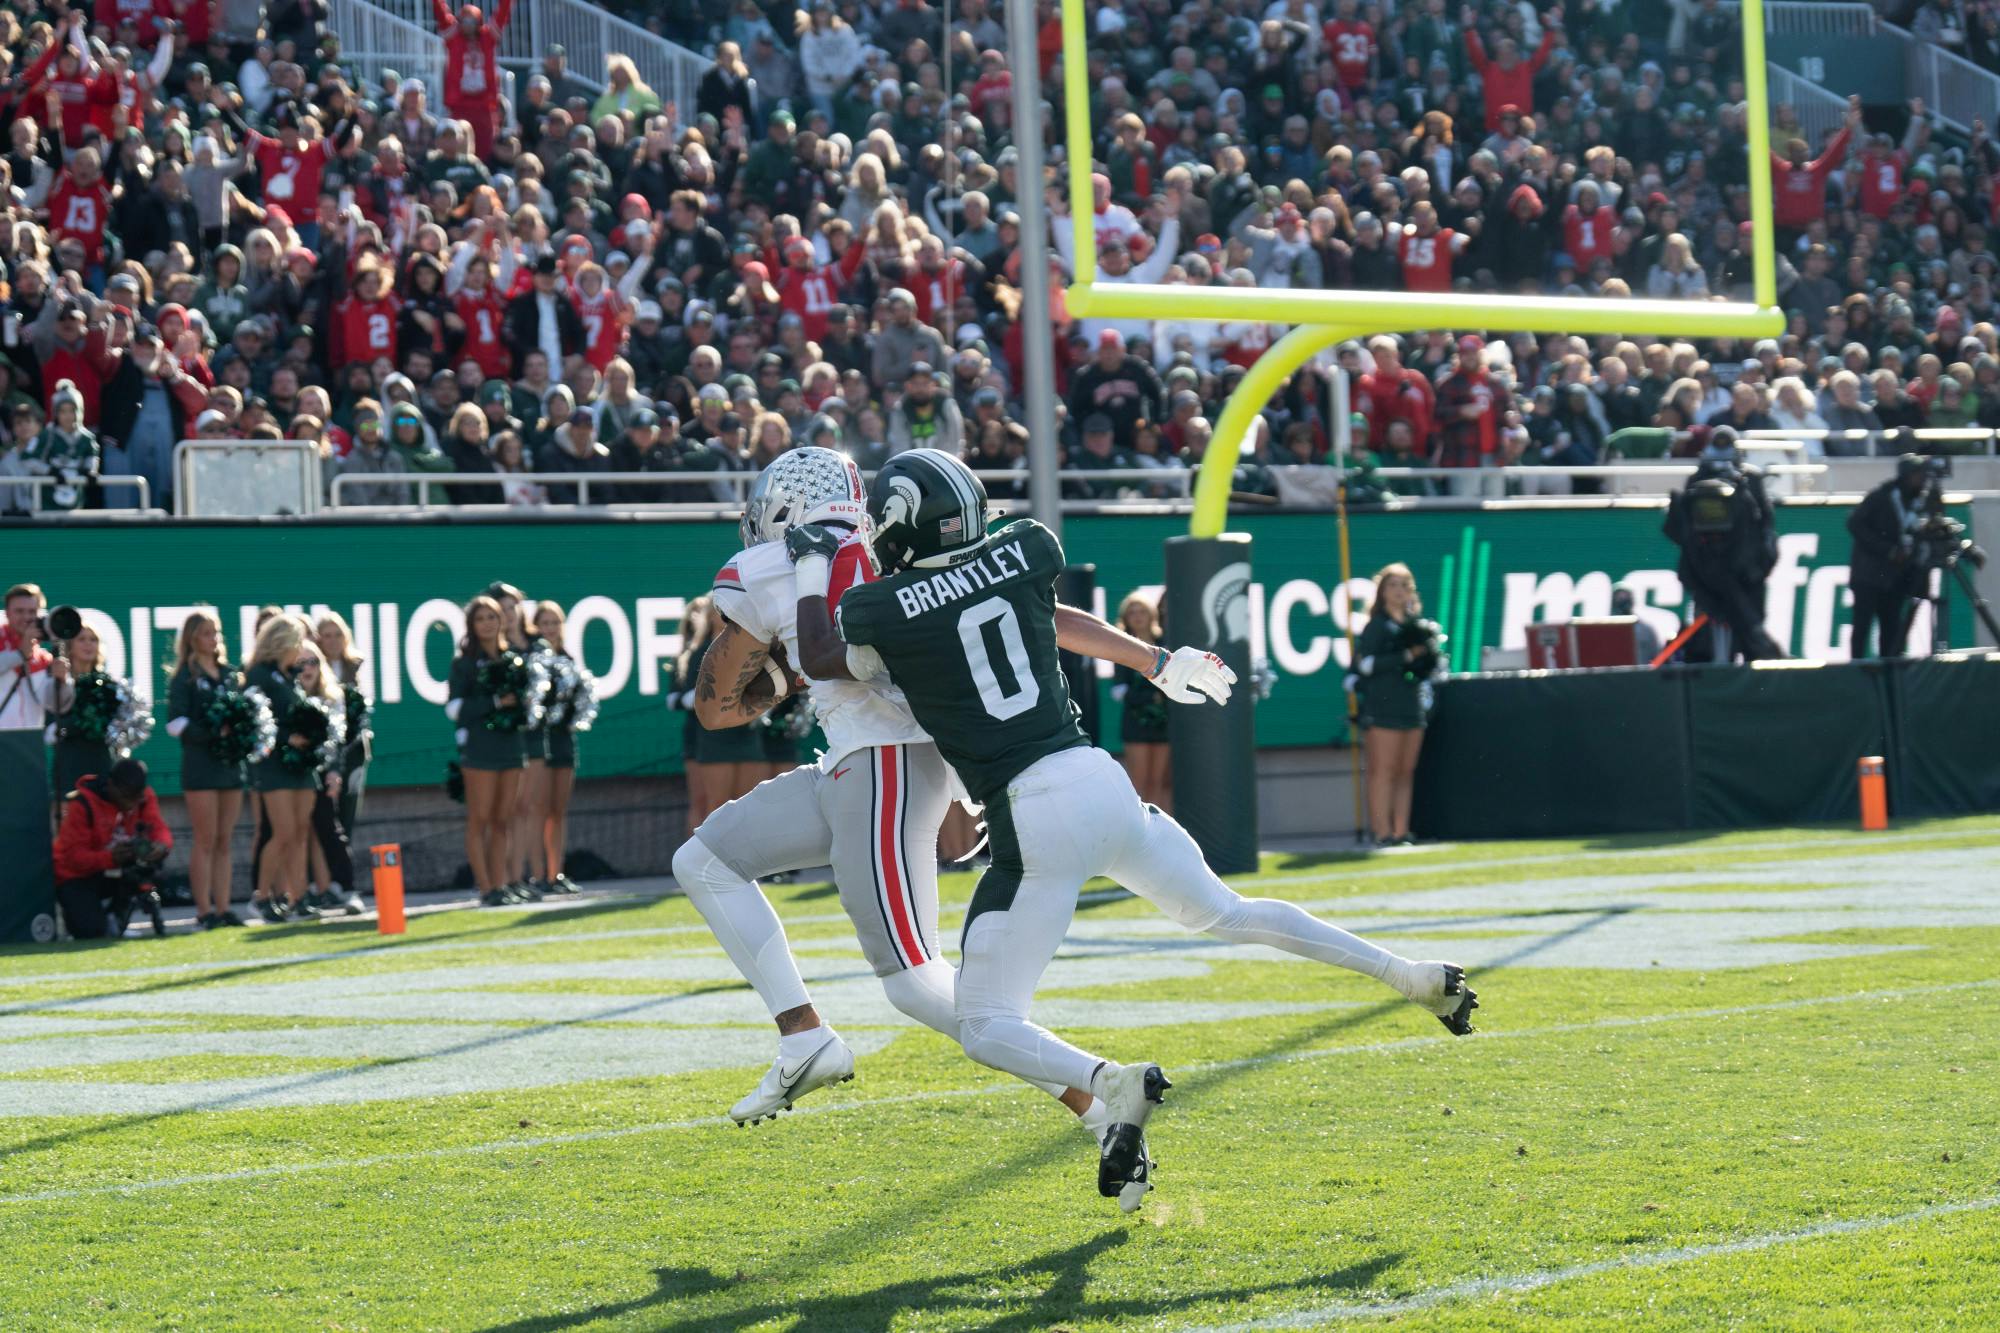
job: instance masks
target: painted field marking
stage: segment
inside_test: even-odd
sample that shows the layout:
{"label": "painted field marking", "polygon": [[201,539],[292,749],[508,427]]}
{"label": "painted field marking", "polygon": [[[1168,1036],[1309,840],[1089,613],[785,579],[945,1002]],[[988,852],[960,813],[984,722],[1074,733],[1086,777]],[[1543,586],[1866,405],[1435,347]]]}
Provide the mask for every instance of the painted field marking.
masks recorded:
{"label": "painted field marking", "polygon": [[[382,944],[371,942],[352,949],[18,976],[7,978],[0,990],[80,981],[186,975],[209,971],[262,968],[484,948],[530,948],[572,943],[709,934],[706,925],[697,924],[535,935],[500,935],[495,938]],[[1544,864],[1624,860],[1637,856],[1670,855],[1684,848],[1642,848],[1498,858],[1476,861],[1389,865],[1370,862],[1338,863],[1294,873],[1228,880],[1237,891],[1287,886],[1336,877],[1395,878],[1424,875],[1447,879],[1452,872]],[[1867,854],[1872,847],[1891,851],[1896,844],[1931,840],[1933,833],[1894,833],[1881,835],[1732,844],[1726,849],[1735,852],[1780,852],[1806,850]],[[844,913],[783,914],[787,926],[834,924],[849,920]],[[1089,890],[1079,896],[1079,903],[1092,904],[1132,897],[1123,888]],[[625,894],[620,902],[678,896],[678,888],[654,894]],[[969,904],[955,901],[941,904],[942,925]],[[18,1005],[0,1006],[0,1014],[19,1012],[38,1006]],[[454,911],[472,903],[437,905]]]}
{"label": "painted field marking", "polygon": [[1721,1242],[1659,1250],[1514,1275],[1468,1279],[1418,1292],[1408,1297],[1380,1302],[1330,1305],[1241,1323],[1200,1328],[1192,1333],[1249,1333],[1253,1330],[1308,1328],[1343,1321],[1414,1313],[1455,1302],[1531,1292],[1557,1284],[1608,1273],[1649,1270],[1714,1257],[1753,1253],[1819,1239],[1856,1235],[1953,1216],[1988,1212],[2000,1207],[2000,1194],[1976,1199],[1942,1203],[1894,1215],[1826,1221],[1795,1230],[1759,1234]]}
{"label": "painted field marking", "polygon": [[[231,1171],[0,1195],[0,1205],[46,1202],[389,1165],[487,1155],[729,1125],[727,1117],[711,1116],[578,1132],[574,1134],[511,1139],[354,1158],[276,1164]],[[1813,997],[1735,1006],[1480,1033],[1465,1038],[1415,1037],[1232,1060],[1184,1064],[1176,1068],[1190,1073],[1214,1072],[1352,1055],[1542,1037],[1876,1001],[1890,1001],[2000,986],[2000,977],[1974,981]],[[1020,1093],[1022,1085],[1006,1082],[978,1087],[928,1091],[864,1100],[798,1105],[791,1114],[800,1116],[839,1113],[883,1107]]]}

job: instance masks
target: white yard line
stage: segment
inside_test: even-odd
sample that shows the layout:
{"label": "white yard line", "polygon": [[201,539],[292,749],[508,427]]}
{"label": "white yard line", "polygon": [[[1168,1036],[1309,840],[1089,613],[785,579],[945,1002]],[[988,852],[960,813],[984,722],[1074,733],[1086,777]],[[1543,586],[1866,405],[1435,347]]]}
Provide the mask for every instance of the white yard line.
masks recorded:
{"label": "white yard line", "polygon": [[[83,981],[168,976],[342,961],[350,958],[395,957],[444,951],[534,947],[611,940],[709,934],[705,925],[698,924],[434,941],[372,941],[350,949],[200,961],[129,968],[112,968],[8,977],[4,989]],[[1228,882],[1238,890],[1278,887],[1337,877],[1395,878],[1553,863],[1591,862],[1673,854],[1686,848],[1664,846],[1496,858],[1478,861],[1425,861],[1420,847],[1405,864],[1389,864],[1382,861],[1335,863],[1291,873],[1232,879]],[[1893,849],[1894,845],[1932,840],[1931,833],[1890,833],[1877,835],[1732,844],[1728,850],[1758,853],[1824,849],[1866,855],[1871,848]],[[783,915],[787,925],[835,924],[849,920],[843,912]],[[1089,890],[1078,897],[1086,905],[1130,897],[1122,888]],[[677,889],[660,893],[617,894],[617,900],[636,901],[679,894]],[[946,924],[968,904],[950,901],[941,905]],[[472,907],[470,902],[441,904],[426,909],[429,913]],[[575,907],[573,900],[516,910],[555,910]],[[1,1014],[18,1006],[0,1006]],[[585,897],[584,902],[611,900]],[[352,920],[365,922],[373,913]]]}
{"label": "white yard line", "polygon": [[[519,1138],[371,1156],[273,1164],[239,1170],[0,1195],[0,1205],[36,1203],[343,1170],[486,1155],[729,1125],[727,1117],[714,1116],[617,1127],[565,1135]],[[2000,986],[2000,978],[1965,982],[1840,994],[1733,1006],[1478,1033],[1468,1038],[1418,1037],[1177,1066],[1175,1071],[1196,1074],[1345,1056],[1477,1042],[1504,1041],[1878,1001],[1890,1001]],[[930,1091],[845,1102],[813,1102],[800,1105],[792,1114],[803,1116],[848,1112],[889,1106],[1019,1093],[1018,1083],[1000,1083],[979,1087]]]}
{"label": "white yard line", "polygon": [[1457,1302],[1525,1293],[1573,1280],[1624,1271],[1642,1271],[1720,1256],[1754,1253],[1818,1239],[1856,1235],[1958,1215],[1984,1213],[2000,1207],[2000,1194],[1981,1198],[1932,1205],[1896,1215],[1833,1220],[1794,1230],[1765,1233],[1722,1242],[1641,1252],[1615,1258],[1512,1275],[1468,1279],[1428,1289],[1403,1298],[1375,1303],[1346,1303],[1287,1313],[1247,1322],[1196,1329],[1192,1333],[1249,1333],[1253,1330],[1309,1328],[1349,1320],[1386,1317],[1414,1313]]}

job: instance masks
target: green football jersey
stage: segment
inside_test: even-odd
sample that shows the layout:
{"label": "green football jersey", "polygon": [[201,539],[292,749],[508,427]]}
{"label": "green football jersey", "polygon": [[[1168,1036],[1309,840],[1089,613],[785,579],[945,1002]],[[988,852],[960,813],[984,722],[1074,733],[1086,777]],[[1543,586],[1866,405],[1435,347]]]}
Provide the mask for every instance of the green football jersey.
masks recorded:
{"label": "green football jersey", "polygon": [[1041,757],[1088,744],[1059,664],[1055,625],[1055,585],[1065,559],[1058,539],[1038,522],[1021,519],[990,535],[978,556],[946,569],[913,569],[848,589],[838,601],[836,619],[843,640],[878,652],[921,725],[962,778],[972,798],[985,802]]}

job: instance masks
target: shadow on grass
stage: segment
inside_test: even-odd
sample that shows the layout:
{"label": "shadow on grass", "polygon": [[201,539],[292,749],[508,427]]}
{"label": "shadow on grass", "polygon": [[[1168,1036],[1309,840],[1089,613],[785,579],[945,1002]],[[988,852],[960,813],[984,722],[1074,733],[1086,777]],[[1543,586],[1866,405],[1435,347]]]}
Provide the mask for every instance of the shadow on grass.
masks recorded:
{"label": "shadow on grass", "polygon": [[[977,1268],[890,1283],[844,1295],[787,1297],[729,1310],[725,1315],[648,1320],[647,1327],[665,1333],[782,1321],[796,1328],[885,1333],[919,1313],[932,1318],[947,1313],[992,1313],[979,1327],[1004,1333],[1021,1333],[1081,1320],[1157,1318],[1195,1305],[1236,1303],[1260,1295],[1311,1290],[1331,1296],[1369,1290],[1381,1274],[1401,1262],[1401,1252],[1383,1253],[1326,1273],[1270,1283],[1206,1289],[1160,1297],[1090,1297],[1090,1266],[1129,1242],[1131,1230],[1119,1226],[1063,1248],[998,1267]],[[655,1270],[656,1290],[631,1300],[600,1304],[572,1314],[533,1317],[485,1329],[482,1333],[549,1333],[648,1311],[667,1317],[668,1307],[683,1300],[714,1295],[741,1284],[709,1270],[665,1267]],[[996,1284],[1017,1290],[1032,1281],[1035,1292],[998,1297],[991,1293]]]}

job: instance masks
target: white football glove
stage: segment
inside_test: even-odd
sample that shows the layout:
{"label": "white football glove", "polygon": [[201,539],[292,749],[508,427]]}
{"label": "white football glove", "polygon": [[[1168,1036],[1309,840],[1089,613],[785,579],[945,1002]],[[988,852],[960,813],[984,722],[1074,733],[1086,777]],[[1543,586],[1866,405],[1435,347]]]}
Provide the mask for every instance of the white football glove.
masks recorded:
{"label": "white football glove", "polygon": [[1228,702],[1237,679],[1235,673],[1217,656],[1190,646],[1184,646],[1173,651],[1148,678],[1170,701],[1186,704],[1198,704],[1208,700],[1220,705]]}

